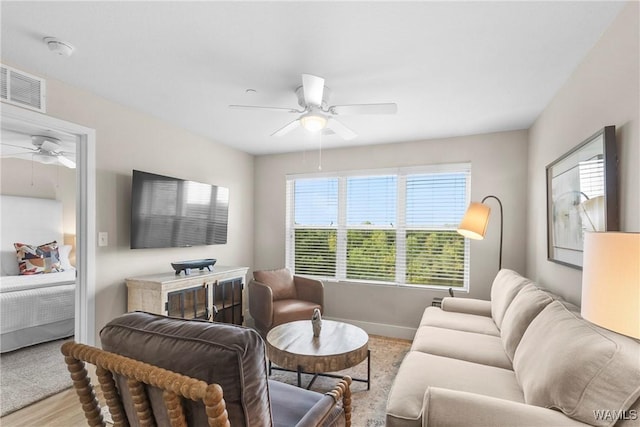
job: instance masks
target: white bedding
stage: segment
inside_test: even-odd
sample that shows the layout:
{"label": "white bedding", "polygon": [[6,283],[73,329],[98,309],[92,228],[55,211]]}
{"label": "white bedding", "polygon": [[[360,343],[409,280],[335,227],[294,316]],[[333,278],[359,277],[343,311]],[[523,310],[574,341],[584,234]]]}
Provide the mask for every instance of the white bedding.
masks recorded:
{"label": "white bedding", "polygon": [[76,269],[71,269],[60,272],[32,275],[4,276],[0,276],[0,293],[19,291],[45,287],[65,285],[75,283],[76,277]]}
{"label": "white bedding", "polygon": [[0,304],[2,308],[0,318],[0,328],[2,334],[19,330],[61,321],[69,319],[73,319],[75,311],[75,270],[69,270],[65,272],[23,276],[6,276],[0,277]]}
{"label": "white bedding", "polygon": [[[76,272],[70,265],[64,272],[20,276],[14,243],[18,242],[35,245],[56,241],[60,244],[64,241],[63,226],[63,206],[61,201],[28,197],[0,195],[0,286],[0,352],[12,351],[23,347],[74,335]],[[60,245],[59,249],[62,263],[62,254],[67,254]]]}

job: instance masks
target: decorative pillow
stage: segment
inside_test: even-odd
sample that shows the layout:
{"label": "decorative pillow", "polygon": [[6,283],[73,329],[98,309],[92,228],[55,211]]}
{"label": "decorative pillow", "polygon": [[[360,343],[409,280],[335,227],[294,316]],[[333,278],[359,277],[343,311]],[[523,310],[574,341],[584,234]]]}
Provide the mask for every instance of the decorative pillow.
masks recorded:
{"label": "decorative pillow", "polygon": [[548,305],[534,318],[525,332],[516,350],[513,362],[515,374],[524,392],[525,402],[532,405],[558,409],[570,417],[594,426],[611,426],[619,420],[615,417],[595,418],[595,412],[602,409],[621,412],[627,410],[640,396],[640,370],[637,365],[640,358],[640,344],[635,340],[598,327],[585,320],[557,300]]}
{"label": "decorative pillow", "polygon": [[291,299],[295,299],[297,296],[293,275],[289,270],[285,268],[286,269],[270,270],[254,271],[254,279],[269,286],[272,290],[273,300]]}
{"label": "decorative pillow", "polygon": [[497,274],[493,282],[491,290],[491,312],[493,320],[500,330],[503,317],[508,307],[522,287],[531,281],[512,270],[506,269],[502,269]]}
{"label": "decorative pillow", "polygon": [[524,333],[531,322],[553,299],[548,293],[536,287],[532,282],[523,287],[513,300],[505,312],[502,323],[501,334],[503,345],[508,357],[512,362],[517,347],[521,340]]}
{"label": "decorative pillow", "polygon": [[69,258],[72,247],[71,245],[63,245],[58,248],[59,253],[59,257],[62,270],[65,271],[70,270],[74,268],[71,264]]}
{"label": "decorative pillow", "polygon": [[53,241],[39,246],[35,246],[22,243],[13,243],[17,253],[20,275],[30,275],[57,272],[63,271],[60,262],[57,242]]}

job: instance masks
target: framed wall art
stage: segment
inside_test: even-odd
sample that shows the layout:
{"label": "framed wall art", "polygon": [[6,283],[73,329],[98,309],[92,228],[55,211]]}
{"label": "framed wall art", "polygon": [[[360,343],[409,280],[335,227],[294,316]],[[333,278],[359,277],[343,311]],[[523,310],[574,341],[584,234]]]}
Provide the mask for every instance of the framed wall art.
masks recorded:
{"label": "framed wall art", "polygon": [[583,260],[583,236],[586,231],[618,231],[619,225],[617,187],[617,154],[615,136],[615,126],[606,126],[546,167],[547,195],[547,238],[548,260],[571,267],[581,269]]}

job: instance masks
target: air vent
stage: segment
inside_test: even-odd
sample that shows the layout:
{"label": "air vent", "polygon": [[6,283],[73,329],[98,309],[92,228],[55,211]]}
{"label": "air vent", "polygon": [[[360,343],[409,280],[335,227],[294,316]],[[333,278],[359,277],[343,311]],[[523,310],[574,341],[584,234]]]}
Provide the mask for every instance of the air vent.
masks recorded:
{"label": "air vent", "polygon": [[45,80],[13,68],[0,64],[1,90],[1,100],[8,103],[44,113],[46,112],[45,97]]}

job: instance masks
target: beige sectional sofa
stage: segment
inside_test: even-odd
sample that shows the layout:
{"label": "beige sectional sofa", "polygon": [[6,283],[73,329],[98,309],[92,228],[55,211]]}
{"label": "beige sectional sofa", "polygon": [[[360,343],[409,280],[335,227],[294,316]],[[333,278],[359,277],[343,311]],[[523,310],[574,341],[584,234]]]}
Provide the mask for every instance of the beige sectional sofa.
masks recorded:
{"label": "beige sectional sofa", "polygon": [[540,288],[514,271],[503,269],[497,275],[491,288],[491,301],[457,298],[443,298],[442,308],[430,307],[426,308],[410,350],[401,365],[390,392],[387,405],[387,426],[586,426],[640,426],[640,342],[596,326],[581,318],[577,307]]}

